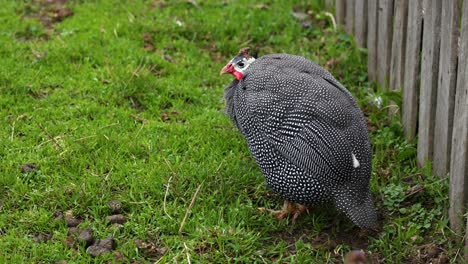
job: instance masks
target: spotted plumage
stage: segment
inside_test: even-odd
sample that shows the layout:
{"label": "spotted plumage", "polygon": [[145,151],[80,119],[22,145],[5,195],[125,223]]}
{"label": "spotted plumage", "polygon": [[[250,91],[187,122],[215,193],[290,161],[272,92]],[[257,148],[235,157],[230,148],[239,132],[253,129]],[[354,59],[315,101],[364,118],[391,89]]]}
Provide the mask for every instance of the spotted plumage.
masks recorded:
{"label": "spotted plumage", "polygon": [[327,201],[333,201],[338,209],[343,212],[358,226],[372,229],[376,228],[376,214],[369,189],[369,184],[371,169],[371,151],[367,128],[363,115],[350,92],[344,87],[327,71],[316,64],[302,57],[285,54],[274,54],[255,59],[248,56],[248,50],[243,49],[230,63],[224,67],[222,73],[231,73],[237,78],[225,88],[226,112],[246,139],[250,150],[261,170],[269,187],[289,201],[304,204],[311,204]]}

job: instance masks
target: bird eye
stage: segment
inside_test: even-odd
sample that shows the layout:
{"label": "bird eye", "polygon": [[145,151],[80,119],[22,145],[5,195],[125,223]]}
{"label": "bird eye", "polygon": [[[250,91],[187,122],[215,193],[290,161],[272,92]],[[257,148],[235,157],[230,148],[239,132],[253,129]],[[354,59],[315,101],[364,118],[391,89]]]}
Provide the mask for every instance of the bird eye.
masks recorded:
{"label": "bird eye", "polygon": [[243,63],[242,61],[237,64],[237,65],[241,67],[244,67],[244,61]]}

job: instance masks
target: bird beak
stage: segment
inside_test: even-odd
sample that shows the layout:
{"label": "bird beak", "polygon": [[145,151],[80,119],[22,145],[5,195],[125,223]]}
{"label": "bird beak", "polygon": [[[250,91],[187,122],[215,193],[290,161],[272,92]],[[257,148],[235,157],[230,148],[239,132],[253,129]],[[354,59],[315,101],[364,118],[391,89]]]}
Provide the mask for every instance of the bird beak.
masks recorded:
{"label": "bird beak", "polygon": [[234,71],[234,67],[233,67],[232,63],[228,63],[227,65],[223,67],[220,73],[220,75],[231,73]]}

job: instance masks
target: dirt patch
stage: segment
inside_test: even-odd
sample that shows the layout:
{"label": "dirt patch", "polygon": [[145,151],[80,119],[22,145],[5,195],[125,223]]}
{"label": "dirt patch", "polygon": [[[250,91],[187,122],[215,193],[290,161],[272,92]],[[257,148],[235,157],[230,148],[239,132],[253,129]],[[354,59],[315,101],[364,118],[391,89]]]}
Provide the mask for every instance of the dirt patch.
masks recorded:
{"label": "dirt patch", "polygon": [[211,252],[219,250],[219,247],[217,243],[207,243],[205,242],[198,246],[199,247],[194,248],[194,252],[195,252],[200,255],[202,255]]}
{"label": "dirt patch", "polygon": [[154,258],[163,256],[167,251],[169,249],[165,246],[162,246],[158,243],[155,241],[145,241],[138,239],[134,241],[134,243],[138,250],[140,250],[145,257],[150,258]]}
{"label": "dirt patch", "polygon": [[146,108],[136,96],[132,95],[133,96],[128,96],[124,98],[130,101],[130,107],[134,109],[139,113],[145,110]]}
{"label": "dirt patch", "polygon": [[48,85],[41,87],[37,89],[30,88],[27,94],[36,99],[43,99],[47,97],[56,91],[57,89],[62,88],[63,88],[63,86],[59,84],[55,84],[51,85]]}
{"label": "dirt patch", "polygon": [[34,163],[26,163],[21,166],[21,170],[20,170],[22,174],[26,174],[38,171],[40,169],[38,165]]}
{"label": "dirt patch", "polygon": [[177,62],[172,56],[168,54],[164,54],[163,56],[162,54],[162,58],[167,61],[171,63],[175,63]]}
{"label": "dirt patch", "polygon": [[[290,254],[294,254],[296,250],[295,245],[297,241],[301,240],[305,243],[309,244],[314,248],[321,250],[333,252],[342,245],[349,245],[352,249],[363,250],[367,259],[375,260],[380,258],[372,255],[370,256],[366,253],[369,243],[369,237],[374,235],[374,233],[355,227],[349,229],[349,227],[345,228],[340,226],[337,220],[330,224],[330,226],[320,231],[317,235],[317,232],[301,225],[299,220],[298,226],[288,230],[274,231],[268,235],[278,239],[272,242],[276,243],[280,240],[286,242]],[[341,263],[343,256],[335,253],[333,255],[337,263]],[[379,263],[378,261],[371,263]]]}
{"label": "dirt patch", "polygon": [[443,249],[443,248],[435,244],[431,243],[425,245],[419,246],[417,250],[415,255],[411,257],[408,261],[408,263],[415,264],[422,264],[426,263],[441,264],[449,263],[449,259],[446,253]]}
{"label": "dirt patch", "polygon": [[52,30],[54,25],[64,20],[64,19],[73,15],[73,10],[66,8],[67,0],[34,0],[27,4],[22,12],[24,13],[24,17],[29,18],[34,18],[41,22],[42,25],[47,29]]}
{"label": "dirt patch", "polygon": [[335,58],[332,58],[328,60],[325,64],[325,68],[330,71],[333,69],[337,66],[339,66],[340,62],[339,60]]}
{"label": "dirt patch", "polygon": [[371,118],[366,118],[367,128],[368,128],[368,132],[371,133],[377,130],[378,129],[377,125],[373,123],[370,119]]}
{"label": "dirt patch", "polygon": [[298,20],[303,28],[309,28],[314,25],[315,25],[322,29],[325,29],[328,25],[327,21],[322,19],[318,19],[316,15],[314,14],[313,9],[311,6],[306,5],[304,6],[300,5],[296,5],[293,9],[291,13],[294,18]]}
{"label": "dirt patch", "polygon": [[126,259],[124,255],[121,251],[115,251],[113,254],[115,261],[119,262],[123,262],[127,260]]}
{"label": "dirt patch", "polygon": [[312,231],[306,228],[299,228],[292,230],[286,231],[282,231],[275,234],[272,236],[277,236],[286,241],[287,243],[292,245],[296,243],[296,241],[301,240],[306,243],[310,243],[314,248],[318,248],[326,250],[333,250],[339,245],[343,244],[350,245],[354,248],[361,249],[367,249],[368,245],[368,241],[369,233],[366,231],[356,227],[351,230],[338,230],[334,231],[330,229],[321,231],[318,235],[313,235]]}
{"label": "dirt patch", "polygon": [[35,234],[33,237],[34,242],[39,243],[45,243],[53,238],[53,233],[37,233],[39,234]]}
{"label": "dirt patch", "polygon": [[166,111],[168,112],[164,112],[160,114],[160,117],[163,122],[168,122],[174,120],[176,116],[180,115],[181,114],[177,111]]}
{"label": "dirt patch", "polygon": [[204,39],[208,44],[202,46],[201,49],[202,49],[210,56],[211,60],[215,63],[228,63],[229,59],[221,53],[221,52],[216,44],[212,39],[212,38],[211,34],[204,35]]}
{"label": "dirt patch", "polygon": [[159,78],[165,76],[167,72],[166,73],[166,69],[156,64],[152,64],[154,65],[149,66],[148,70],[150,71],[152,75]]}
{"label": "dirt patch", "polygon": [[145,32],[143,35],[143,47],[145,51],[151,52],[155,50],[153,39],[153,37],[151,33]]}
{"label": "dirt patch", "polygon": [[407,196],[411,196],[419,194],[424,192],[425,190],[424,186],[420,185],[421,184],[417,184],[411,187],[407,190],[406,189],[405,195]]}
{"label": "dirt patch", "polygon": [[166,3],[165,1],[161,0],[155,0],[151,1],[150,5],[151,9],[157,9],[155,8],[161,9],[165,8],[167,4]]}

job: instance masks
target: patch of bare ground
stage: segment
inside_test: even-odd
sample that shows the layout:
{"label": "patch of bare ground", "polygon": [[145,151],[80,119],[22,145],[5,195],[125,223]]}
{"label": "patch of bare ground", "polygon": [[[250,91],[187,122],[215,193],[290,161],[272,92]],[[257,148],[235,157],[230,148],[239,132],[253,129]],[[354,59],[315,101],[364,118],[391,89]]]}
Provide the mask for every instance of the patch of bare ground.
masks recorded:
{"label": "patch of bare ground", "polygon": [[146,241],[138,239],[133,241],[136,247],[146,258],[151,259],[158,258],[162,256],[167,252],[168,248],[165,246],[161,245],[156,241],[150,240]]}
{"label": "patch of bare ground", "polygon": [[145,110],[146,108],[141,102],[135,95],[131,95],[133,96],[128,96],[124,98],[130,101],[130,107],[134,109],[139,113]]}
{"label": "patch of bare ground", "polygon": [[445,250],[440,246],[433,243],[429,243],[424,245],[418,246],[415,254],[409,258],[407,263],[416,264],[423,264],[427,263],[438,264],[444,264],[449,263],[449,259],[447,254]]}
{"label": "patch of bare ground", "polygon": [[[355,227],[345,230],[338,225],[333,224],[318,233],[308,227],[300,226],[300,223],[297,223],[298,227],[294,227],[286,230],[276,231],[271,232],[269,235],[276,238],[275,243],[279,240],[286,242],[290,254],[295,254],[296,250],[295,245],[297,241],[301,240],[305,243],[309,244],[314,248],[331,252],[335,262],[333,263],[342,263],[343,256],[334,251],[341,245],[346,245],[356,250],[363,250],[362,255],[368,260],[373,262],[369,263],[381,263],[380,258],[378,254],[369,254],[367,250],[369,243],[369,237],[376,235],[372,232]],[[333,228],[332,226],[338,226],[338,228]]]}
{"label": "patch of bare ground", "polygon": [[26,4],[23,9],[18,11],[22,14],[24,18],[30,18],[37,19],[44,27],[46,30],[48,36],[53,32],[55,24],[60,22],[74,14],[72,10],[67,7],[67,0],[33,0]]}

